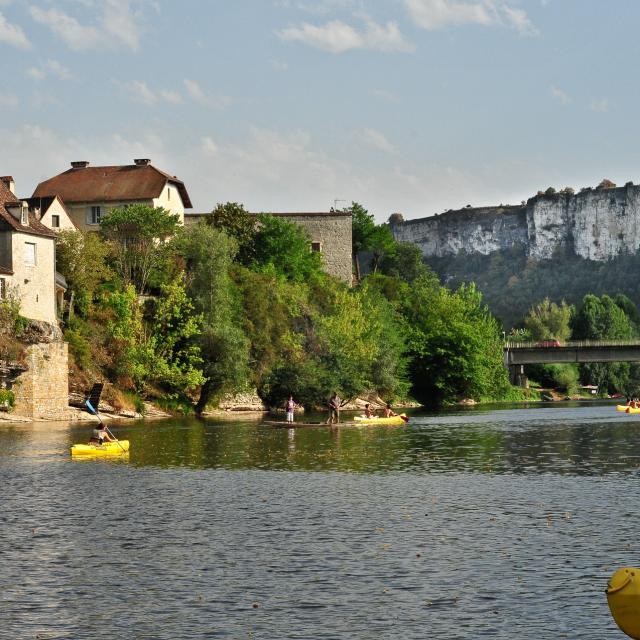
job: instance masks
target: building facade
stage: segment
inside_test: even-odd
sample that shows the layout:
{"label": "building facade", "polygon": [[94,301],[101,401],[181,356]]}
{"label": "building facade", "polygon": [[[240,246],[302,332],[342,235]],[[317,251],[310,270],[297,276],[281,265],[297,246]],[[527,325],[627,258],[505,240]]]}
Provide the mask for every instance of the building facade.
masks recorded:
{"label": "building facade", "polygon": [[28,203],[17,198],[7,186],[7,181],[3,179],[0,183],[0,296],[4,298],[13,293],[20,301],[20,313],[27,318],[57,324],[56,294],[55,247],[55,233],[40,222],[37,215],[30,209]]}

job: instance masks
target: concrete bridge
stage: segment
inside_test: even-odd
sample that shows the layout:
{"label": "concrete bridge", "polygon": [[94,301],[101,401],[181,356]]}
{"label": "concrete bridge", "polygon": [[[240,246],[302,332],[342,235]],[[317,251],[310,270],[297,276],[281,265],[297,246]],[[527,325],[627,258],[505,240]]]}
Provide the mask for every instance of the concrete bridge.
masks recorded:
{"label": "concrete bridge", "polygon": [[509,370],[511,382],[525,387],[527,383],[523,368],[525,364],[578,363],[635,362],[640,362],[640,340],[610,340],[606,341],[586,340],[557,343],[557,346],[550,346],[554,341],[530,342],[504,342],[504,361]]}

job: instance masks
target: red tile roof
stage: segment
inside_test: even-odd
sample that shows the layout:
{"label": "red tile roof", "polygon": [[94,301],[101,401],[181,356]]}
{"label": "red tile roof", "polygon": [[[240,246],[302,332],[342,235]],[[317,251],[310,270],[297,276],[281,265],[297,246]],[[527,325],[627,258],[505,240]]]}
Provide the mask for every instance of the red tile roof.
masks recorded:
{"label": "red tile roof", "polygon": [[184,183],[175,177],[164,172],[150,165],[133,165],[72,168],[39,184],[33,193],[33,197],[37,197],[59,195],[66,203],[89,202],[108,202],[146,200],[159,197],[168,181],[177,187],[186,208],[191,208],[192,205]]}

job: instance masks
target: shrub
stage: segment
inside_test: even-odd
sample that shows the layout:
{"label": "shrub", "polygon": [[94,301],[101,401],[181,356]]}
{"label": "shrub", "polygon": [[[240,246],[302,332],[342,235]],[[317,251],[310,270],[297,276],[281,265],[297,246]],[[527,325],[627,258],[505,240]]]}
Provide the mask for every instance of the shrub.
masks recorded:
{"label": "shrub", "polygon": [[14,408],[15,404],[15,397],[14,393],[10,390],[6,389],[0,389],[0,410],[5,411],[10,411]]}

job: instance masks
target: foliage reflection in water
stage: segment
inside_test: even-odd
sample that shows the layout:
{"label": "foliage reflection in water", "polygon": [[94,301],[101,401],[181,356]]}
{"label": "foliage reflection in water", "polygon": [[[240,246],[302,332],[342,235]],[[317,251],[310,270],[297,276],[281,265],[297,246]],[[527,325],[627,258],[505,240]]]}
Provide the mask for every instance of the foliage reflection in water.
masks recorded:
{"label": "foliage reflection in water", "polygon": [[640,420],[594,405],[588,407],[461,411],[413,417],[409,427],[269,429],[252,422],[228,423],[181,420],[113,425],[114,433],[131,441],[129,458],[72,461],[68,447],[89,437],[90,426],[47,425],[0,426],[0,469],[3,560],[0,566],[0,605],[6,637],[97,638],[134,637],[178,640],[184,638],[403,638],[530,640],[568,638],[611,640],[621,637],[609,615],[603,590],[615,567],[635,564],[640,553],[635,516],[640,509],[637,487],[640,452]]}

